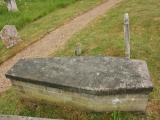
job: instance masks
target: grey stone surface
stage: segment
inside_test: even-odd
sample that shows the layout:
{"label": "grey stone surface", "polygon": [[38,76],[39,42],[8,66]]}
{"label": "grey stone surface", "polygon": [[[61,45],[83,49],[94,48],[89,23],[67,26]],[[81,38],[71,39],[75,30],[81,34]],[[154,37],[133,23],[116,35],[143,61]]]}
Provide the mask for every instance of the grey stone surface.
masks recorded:
{"label": "grey stone surface", "polygon": [[15,45],[21,40],[19,35],[18,34],[16,27],[13,25],[5,25],[1,31],[0,34],[0,38],[1,38],[3,42],[7,49],[8,48],[9,48]]}
{"label": "grey stone surface", "polygon": [[31,117],[19,116],[5,115],[4,115],[0,115],[0,120],[63,120],[61,119],[54,119],[40,118]]}
{"label": "grey stone surface", "polygon": [[90,94],[99,95],[119,94],[136,93],[147,93],[151,92],[153,88],[150,76],[147,67],[146,62],[139,60],[130,60],[121,58],[109,57],[63,57],[61,58],[58,57],[54,58],[43,58],[29,59],[25,59],[19,60],[19,62],[12,67],[6,74],[7,77],[14,81],[15,80],[32,83],[34,84],[66,90]]}
{"label": "grey stone surface", "polygon": [[129,17],[128,13],[125,13],[124,18],[124,33],[125,47],[125,52],[126,58],[130,59],[130,32],[129,21]]}
{"label": "grey stone surface", "polygon": [[13,86],[15,86],[16,90],[20,92],[17,93],[21,93],[21,97],[23,97],[23,99],[31,99],[31,101],[40,102],[42,101],[50,105],[50,104],[63,106],[64,107],[71,106],[78,109],[88,111],[102,112],[119,111],[145,111],[148,101],[148,94],[141,93],[127,94],[108,95],[102,96],[94,95],[83,93],[72,92],[64,90],[51,87],[47,87],[42,85],[37,85],[32,83],[28,83],[21,81],[12,81]]}

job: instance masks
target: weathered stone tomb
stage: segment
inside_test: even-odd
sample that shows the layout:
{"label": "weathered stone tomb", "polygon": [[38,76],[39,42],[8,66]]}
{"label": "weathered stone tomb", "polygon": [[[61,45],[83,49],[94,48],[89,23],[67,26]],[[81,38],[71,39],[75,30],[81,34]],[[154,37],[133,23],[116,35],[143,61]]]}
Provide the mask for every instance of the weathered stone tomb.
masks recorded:
{"label": "weathered stone tomb", "polygon": [[107,57],[57,57],[53,58],[44,58],[26,59],[22,59],[17,62],[5,75],[12,81],[13,85],[18,87],[20,91],[22,91],[25,96],[34,98],[35,99],[44,100],[53,103],[60,104],[64,104],[73,106],[87,110],[98,111],[116,111],[114,110],[123,111],[145,111],[147,105],[149,93],[151,92],[153,88],[150,76],[148,70],[146,62],[139,60],[131,60],[123,58]]}

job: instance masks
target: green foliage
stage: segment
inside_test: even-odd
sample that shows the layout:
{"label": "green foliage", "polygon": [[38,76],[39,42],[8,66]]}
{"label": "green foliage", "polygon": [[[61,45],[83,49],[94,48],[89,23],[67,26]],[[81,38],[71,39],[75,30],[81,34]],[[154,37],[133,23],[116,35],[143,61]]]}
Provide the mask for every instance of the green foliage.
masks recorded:
{"label": "green foliage", "polygon": [[6,60],[7,59],[13,56],[18,52],[23,49],[27,46],[40,39],[49,32],[55,29],[66,22],[70,20],[74,17],[90,9],[98,4],[102,3],[103,0],[20,0],[22,1],[18,1],[17,0],[20,11],[16,13],[9,13],[5,5],[3,5],[2,9],[0,6],[0,29],[3,25],[8,24],[14,24],[19,28],[19,32],[21,37],[23,41],[14,47],[7,49],[5,47],[2,43],[2,41],[0,41],[0,64]]}
{"label": "green foliage", "polygon": [[120,112],[113,112],[111,115],[110,120],[123,120],[123,119]]}
{"label": "green foliage", "polygon": [[[39,0],[16,0],[19,11],[17,12],[8,12],[6,5],[4,2],[4,0],[3,1],[1,0],[0,3],[0,31],[4,26],[5,25],[9,24],[15,25],[18,30],[22,30],[26,25],[28,25],[33,22],[36,21],[41,18],[52,12],[61,8],[63,8],[76,2],[77,0]],[[17,53],[18,51],[27,45],[27,43],[25,43],[25,46],[23,45],[11,51],[9,48],[9,50],[5,48],[5,47],[2,43],[2,41],[0,41],[0,63],[10,57]],[[25,33],[22,33],[28,36],[32,36],[29,28],[28,30],[29,34]],[[30,43],[34,41],[31,37],[27,40],[31,42]],[[32,26],[32,28],[36,28],[36,26]],[[34,31],[32,34],[34,33],[34,34],[38,32]],[[39,28],[35,29],[38,30],[42,30]],[[42,31],[45,33],[47,32]],[[52,24],[51,25],[53,28]],[[21,36],[23,36],[22,34]]]}
{"label": "green foliage", "polygon": [[112,112],[110,115],[110,119],[108,120],[143,120],[147,117],[146,116],[144,113],[140,112],[124,112],[114,111],[116,112]]}
{"label": "green foliage", "polygon": [[17,28],[20,29],[24,27],[25,25],[38,19],[46,15],[51,12],[52,12],[58,8],[62,8],[67,6],[68,5],[73,3],[77,1],[75,0],[45,0],[45,3],[44,0],[17,0],[17,5],[19,10],[20,11],[15,13],[11,12],[8,12],[6,5],[4,3],[0,8],[0,28],[1,30],[3,26],[7,24],[11,24],[16,25]]}
{"label": "green foliage", "polygon": [[19,96],[15,94],[15,90],[14,89],[10,91],[7,91],[5,94],[0,96],[0,114],[16,114],[16,113],[19,108],[19,104],[18,106],[19,102]]}

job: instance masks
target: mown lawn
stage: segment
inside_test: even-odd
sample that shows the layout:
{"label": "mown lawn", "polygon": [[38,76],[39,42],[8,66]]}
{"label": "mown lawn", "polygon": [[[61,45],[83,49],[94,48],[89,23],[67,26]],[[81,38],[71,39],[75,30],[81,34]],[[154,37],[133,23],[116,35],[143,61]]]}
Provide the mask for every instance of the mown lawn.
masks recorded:
{"label": "mown lawn", "polygon": [[[155,86],[154,92],[150,96],[149,105],[147,111],[148,120],[159,120],[160,112],[160,0],[123,0],[123,2],[118,5],[101,18],[99,18],[89,25],[89,26],[73,36],[68,43],[63,49],[56,52],[51,55],[54,56],[74,56],[74,49],[77,43],[81,43],[83,50],[83,55],[92,55],[115,56],[119,56],[123,57],[124,55],[123,25],[123,16],[125,12],[128,12],[130,16],[131,32],[131,39],[132,51],[131,55],[132,59],[139,59],[146,60]],[[73,108],[59,107],[55,105],[53,106],[42,104],[37,104],[30,102],[25,102],[24,100],[20,100],[20,98],[13,88],[11,90],[1,96],[0,103],[0,114],[14,114],[25,115],[46,117],[53,118],[62,118],[74,120],[142,120],[141,113],[114,112],[112,113],[94,113],[77,110]]]}
{"label": "mown lawn", "polygon": [[4,45],[3,45],[1,40],[0,42],[0,64],[10,57],[11,57],[24,48],[29,45],[38,40],[46,34],[51,31],[62,25],[66,22],[70,20],[74,17],[92,8],[98,4],[102,3],[105,0],[17,0],[17,4],[20,11],[16,13],[8,12],[6,7],[4,3],[0,0],[0,30],[4,25],[9,24],[17,25],[16,26],[23,41],[14,47],[9,49],[6,49]]}
{"label": "mown lawn", "polygon": [[[150,96],[149,106],[147,110],[148,112],[148,116],[152,116],[153,118],[158,120],[160,117],[160,0],[123,0],[119,5],[101,18],[96,20],[92,23],[89,26],[73,36],[63,50],[60,50],[53,54],[53,56],[73,56],[75,47],[77,43],[81,43],[83,51],[83,55],[92,55],[113,56],[117,56],[124,57],[124,48],[123,27],[123,19],[124,13],[128,12],[130,17],[131,35],[131,59],[141,59],[146,61],[155,87],[153,92]],[[159,117],[159,118],[155,118],[153,117]]]}
{"label": "mown lawn", "polygon": [[[23,28],[25,25],[38,19],[57,9],[65,7],[71,4],[77,1],[75,0],[42,0],[15,0],[17,1],[17,5],[19,10],[20,11],[15,13],[11,12],[9,12],[8,13],[7,8],[4,2],[1,2],[0,13],[1,17],[0,18],[0,28],[1,30],[3,26],[7,24],[14,24],[19,29]],[[3,1],[5,0],[0,0]]]}

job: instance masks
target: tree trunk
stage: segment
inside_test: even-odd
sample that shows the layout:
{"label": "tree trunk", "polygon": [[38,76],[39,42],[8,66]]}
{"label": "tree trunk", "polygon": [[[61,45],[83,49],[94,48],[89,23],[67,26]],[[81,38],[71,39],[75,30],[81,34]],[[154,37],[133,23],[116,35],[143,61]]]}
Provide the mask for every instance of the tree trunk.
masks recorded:
{"label": "tree trunk", "polygon": [[15,0],[5,0],[7,4],[8,11],[10,11],[14,12],[18,11],[17,5]]}

